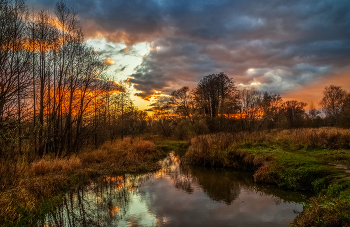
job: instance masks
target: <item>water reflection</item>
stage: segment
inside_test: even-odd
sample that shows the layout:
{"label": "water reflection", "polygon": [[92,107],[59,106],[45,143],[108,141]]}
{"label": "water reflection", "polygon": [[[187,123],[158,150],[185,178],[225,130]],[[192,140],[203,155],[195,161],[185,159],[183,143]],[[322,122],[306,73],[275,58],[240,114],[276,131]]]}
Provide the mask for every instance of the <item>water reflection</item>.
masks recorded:
{"label": "water reflection", "polygon": [[305,201],[305,197],[299,193],[282,191],[273,187],[255,184],[251,173],[217,170],[212,170],[184,165],[182,165],[178,156],[171,154],[162,163],[163,168],[155,173],[140,175],[127,175],[111,177],[107,177],[88,186],[79,188],[66,194],[61,205],[53,212],[46,215],[38,222],[38,226],[144,226],[270,226],[287,226],[303,208],[298,202]]}

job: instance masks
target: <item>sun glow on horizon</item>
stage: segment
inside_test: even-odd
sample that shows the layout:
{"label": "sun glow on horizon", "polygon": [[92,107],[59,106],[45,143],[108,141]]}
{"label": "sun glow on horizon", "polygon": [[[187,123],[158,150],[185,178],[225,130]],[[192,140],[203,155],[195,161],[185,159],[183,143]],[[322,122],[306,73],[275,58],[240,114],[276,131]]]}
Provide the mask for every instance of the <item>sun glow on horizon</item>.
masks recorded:
{"label": "sun glow on horizon", "polygon": [[[143,42],[139,43],[129,46],[122,42],[119,43],[107,41],[106,39],[101,36],[101,38],[95,38],[89,39],[85,42],[90,45],[94,47],[94,51],[102,56],[107,66],[106,73],[111,76],[113,81],[125,81],[129,83],[131,75],[135,73],[136,68],[141,65],[143,60],[145,56],[149,55],[151,51],[151,44],[147,42]],[[131,98],[134,103],[140,110],[144,110],[149,108],[150,102],[134,94],[137,93],[141,93],[141,91],[136,90],[132,84],[130,88]],[[160,91],[156,91],[159,93],[160,95]],[[115,83],[119,84],[118,82]]]}

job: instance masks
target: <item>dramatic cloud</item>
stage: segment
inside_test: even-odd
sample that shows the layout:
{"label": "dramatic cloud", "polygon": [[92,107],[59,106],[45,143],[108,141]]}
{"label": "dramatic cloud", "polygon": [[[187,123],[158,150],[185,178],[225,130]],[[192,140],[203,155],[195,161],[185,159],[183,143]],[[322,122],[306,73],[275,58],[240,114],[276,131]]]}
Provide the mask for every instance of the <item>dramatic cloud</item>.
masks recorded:
{"label": "dramatic cloud", "polygon": [[[101,54],[107,58],[116,55],[140,55],[135,49],[135,44],[142,42],[149,43],[151,52],[145,57],[132,75],[130,80],[139,91],[138,96],[148,99],[158,90],[167,94],[183,86],[194,87],[201,77],[214,73],[224,72],[234,79],[236,83],[245,85],[256,84],[260,90],[282,93],[288,93],[305,88],[319,81],[325,81],[330,84],[335,83],[332,79],[334,74],[344,69],[350,63],[350,2],[346,0],[312,0],[308,1],[294,0],[252,0],[248,1],[238,0],[223,1],[211,0],[183,0],[171,1],[161,0],[111,1],[89,0],[79,0],[72,2],[77,10],[86,35],[90,38],[103,37],[112,43],[126,43],[124,47],[112,44],[109,49],[101,50]],[[49,8],[54,5],[47,0],[28,2]]]}

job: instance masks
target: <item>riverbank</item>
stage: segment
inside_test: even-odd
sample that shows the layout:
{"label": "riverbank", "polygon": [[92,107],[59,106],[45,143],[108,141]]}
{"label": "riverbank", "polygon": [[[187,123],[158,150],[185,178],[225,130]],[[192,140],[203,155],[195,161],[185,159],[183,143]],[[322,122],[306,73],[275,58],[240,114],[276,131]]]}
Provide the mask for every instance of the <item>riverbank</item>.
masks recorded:
{"label": "riverbank", "polygon": [[[350,178],[347,170],[350,166],[350,131],[331,128],[324,128],[320,129],[302,129],[289,131],[248,133],[204,135],[193,138],[190,146],[185,156],[186,161],[191,164],[206,166],[253,170],[255,182],[269,183],[277,185],[281,188],[312,191],[314,195],[306,205],[304,210],[294,221],[290,226],[348,226],[350,222]],[[343,166],[337,169],[335,164]]]}
{"label": "riverbank", "polygon": [[64,193],[77,186],[86,184],[99,177],[116,174],[154,171],[160,168],[158,161],[166,156],[169,150],[186,145],[184,143],[180,143],[168,141],[162,141],[154,142],[149,140],[125,138],[126,139],[105,143],[98,149],[90,150],[86,150],[68,158],[58,159],[47,157],[29,164],[21,167],[23,171],[17,180],[18,184],[14,187],[8,188],[0,192],[0,224],[6,226],[29,226],[33,225],[39,216],[52,210],[58,204],[62,201],[62,197]]}
{"label": "riverbank", "polygon": [[[186,162],[193,165],[239,169],[254,171],[254,178],[256,182],[274,184],[282,188],[296,190],[306,190],[312,192],[314,195],[291,225],[296,226],[347,226],[350,221],[350,182],[349,178],[350,156],[350,131],[330,128],[300,130],[228,134],[224,133],[198,136],[192,139],[188,150],[184,156]],[[62,202],[62,197],[67,191],[90,182],[101,177],[126,173],[150,172],[159,169],[158,161],[166,156],[169,151],[188,147],[186,142],[170,141],[155,139],[150,140],[125,138],[125,139],[106,143],[98,149],[85,151],[65,159],[54,159],[47,157],[36,161],[26,166],[20,166],[23,170],[20,176],[16,179],[17,185],[0,192],[0,225],[11,226],[29,226],[35,224],[38,217],[49,212]]]}

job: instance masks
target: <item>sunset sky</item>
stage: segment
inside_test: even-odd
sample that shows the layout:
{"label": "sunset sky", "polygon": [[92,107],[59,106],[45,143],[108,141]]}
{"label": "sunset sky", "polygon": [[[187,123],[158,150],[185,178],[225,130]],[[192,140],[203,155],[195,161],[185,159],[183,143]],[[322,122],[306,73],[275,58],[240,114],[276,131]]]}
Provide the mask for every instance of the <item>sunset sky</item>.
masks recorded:
{"label": "sunset sky", "polygon": [[[290,0],[138,0],[67,0],[68,4],[76,9],[87,41],[101,54],[109,66],[108,72],[117,81],[129,78],[133,85],[135,94],[132,98],[140,109],[147,109],[152,102],[154,95],[169,94],[174,90],[184,86],[194,87],[202,77],[214,73],[224,72],[235,81],[238,87],[254,85],[258,90],[279,93],[284,100],[296,99],[300,101],[317,103],[321,98],[324,87],[331,84],[340,86],[349,91],[350,87],[350,0],[310,0],[306,1]],[[42,8],[54,12],[55,0],[30,0],[26,2],[29,7]]]}

